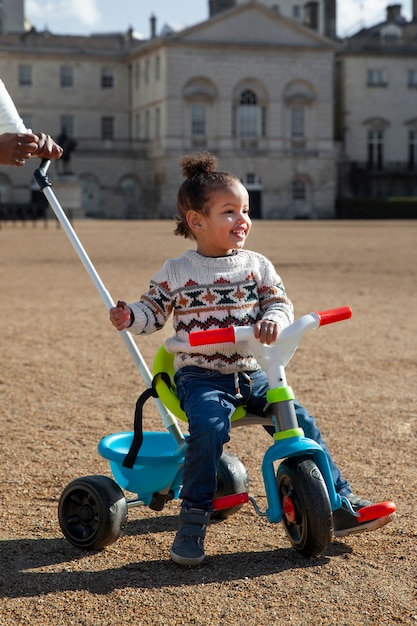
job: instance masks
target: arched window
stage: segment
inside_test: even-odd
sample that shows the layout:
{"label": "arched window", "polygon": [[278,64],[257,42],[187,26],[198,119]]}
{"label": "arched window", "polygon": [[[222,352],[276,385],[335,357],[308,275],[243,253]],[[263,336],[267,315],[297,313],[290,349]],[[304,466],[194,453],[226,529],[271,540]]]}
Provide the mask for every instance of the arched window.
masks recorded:
{"label": "arched window", "polygon": [[216,86],[210,81],[204,77],[195,77],[188,82],[184,87],[183,92],[183,96],[185,104],[184,113],[184,126],[186,130],[186,135],[190,137],[192,144],[196,146],[205,146],[212,132],[215,125],[217,90]]}
{"label": "arched window", "polygon": [[283,126],[286,130],[287,136],[291,143],[290,145],[295,149],[299,149],[303,147],[308,140],[312,141],[315,137],[315,131],[313,121],[313,111],[316,101],[316,95],[313,86],[306,82],[297,80],[286,85],[283,92],[283,99],[285,104],[284,113],[284,121]]}
{"label": "arched window", "polygon": [[369,118],[363,122],[367,129],[367,162],[369,170],[382,170],[384,165],[384,139],[385,131],[390,124],[389,121],[381,117]]}
{"label": "arched window", "polygon": [[241,95],[238,112],[238,133],[241,138],[255,138],[258,136],[259,114],[257,103],[257,96],[252,90],[244,90]]}
{"label": "arched window", "polygon": [[305,182],[301,179],[295,179],[292,183],[292,199],[295,201],[302,201],[306,199],[306,187]]}
{"label": "arched window", "polygon": [[381,130],[372,129],[368,131],[368,165],[369,169],[376,170],[381,170],[383,166],[383,131]]}
{"label": "arched window", "polygon": [[241,147],[256,147],[259,139],[266,136],[267,132],[267,116],[268,94],[266,88],[256,79],[248,78],[237,84],[234,90],[233,103],[232,132],[233,136],[238,138],[241,142]]}

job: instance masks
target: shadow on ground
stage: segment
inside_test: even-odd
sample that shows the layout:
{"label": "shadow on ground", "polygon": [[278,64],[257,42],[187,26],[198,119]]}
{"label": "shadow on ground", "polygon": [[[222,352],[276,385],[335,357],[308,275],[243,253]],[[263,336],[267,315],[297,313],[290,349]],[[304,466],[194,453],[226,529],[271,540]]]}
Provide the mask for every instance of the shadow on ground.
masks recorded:
{"label": "shadow on ground", "polygon": [[[248,579],[279,573],[292,569],[297,570],[326,565],[332,556],[339,556],[351,552],[351,548],[341,543],[332,543],[326,555],[316,558],[303,558],[292,547],[261,551],[249,551],[211,556],[198,568],[181,568],[171,562],[169,558],[134,561],[119,568],[106,567],[106,550],[97,553],[83,551],[73,546],[65,538],[29,539],[9,540],[0,542],[2,582],[0,596],[12,598],[29,597],[62,591],[83,589],[92,593],[106,594],[115,589],[128,587],[145,588],[175,587],[187,585]],[[128,525],[127,535],[132,536],[174,530],[177,526],[177,516],[162,516],[151,520],[138,520]],[[95,559],[94,568],[100,560],[103,570],[91,571],[91,556]],[[84,559],[89,559],[88,564],[83,572]],[[51,567],[55,571],[44,571]],[[137,559],[138,551],[132,557]]]}

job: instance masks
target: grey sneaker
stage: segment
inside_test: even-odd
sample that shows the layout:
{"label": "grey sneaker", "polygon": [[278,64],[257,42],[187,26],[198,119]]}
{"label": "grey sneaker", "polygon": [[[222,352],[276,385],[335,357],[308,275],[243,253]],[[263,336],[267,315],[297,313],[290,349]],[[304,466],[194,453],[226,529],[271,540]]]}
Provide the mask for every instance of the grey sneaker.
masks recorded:
{"label": "grey sneaker", "polygon": [[[360,521],[360,516],[354,509],[350,503],[343,500],[341,508],[333,511],[333,532],[336,537],[339,537],[373,531],[387,524],[393,520],[396,514],[394,505],[386,508],[387,513],[365,521]],[[364,509],[369,506],[369,504],[356,510]]]}
{"label": "grey sneaker", "polygon": [[360,509],[364,507],[372,505],[372,501],[362,498],[354,493],[350,493],[350,494],[346,496],[347,499],[350,503],[354,511],[356,512]]}
{"label": "grey sneaker", "polygon": [[195,566],[201,564],[205,558],[204,547],[204,540],[207,526],[211,513],[203,509],[182,507],[179,520],[179,528],[171,548],[170,555],[172,560],[176,563],[185,566]]}

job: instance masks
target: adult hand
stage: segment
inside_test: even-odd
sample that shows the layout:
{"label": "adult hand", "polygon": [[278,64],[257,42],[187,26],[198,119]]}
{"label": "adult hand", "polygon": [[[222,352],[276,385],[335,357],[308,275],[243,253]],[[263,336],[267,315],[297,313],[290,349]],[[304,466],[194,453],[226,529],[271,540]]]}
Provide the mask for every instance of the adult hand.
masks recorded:
{"label": "adult hand", "polygon": [[54,141],[50,136],[43,133],[37,133],[36,135],[38,139],[38,148],[35,154],[31,156],[36,156],[42,159],[44,158],[53,159],[58,159],[62,156],[63,152],[63,148]]}
{"label": "adult hand", "polygon": [[0,135],[0,164],[5,165],[20,166],[24,165],[26,160],[37,153],[39,145],[39,137],[31,133],[4,133]]}

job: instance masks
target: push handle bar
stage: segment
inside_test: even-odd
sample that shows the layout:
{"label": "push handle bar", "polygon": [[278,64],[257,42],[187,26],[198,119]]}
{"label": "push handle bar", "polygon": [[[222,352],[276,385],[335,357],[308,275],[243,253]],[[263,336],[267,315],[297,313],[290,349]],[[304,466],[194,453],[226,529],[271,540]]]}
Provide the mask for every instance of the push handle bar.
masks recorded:
{"label": "push handle bar", "polygon": [[[189,342],[191,346],[196,346],[223,343],[234,343],[241,340],[246,340],[253,335],[252,327],[236,327],[232,326],[224,329],[214,329],[194,332],[189,335]],[[345,306],[338,308],[312,313],[299,319],[310,318],[309,327],[317,327],[352,318],[352,311],[350,307]],[[286,335],[288,334],[293,324],[283,331]]]}
{"label": "push handle bar", "polygon": [[[51,161],[48,159],[42,159],[39,168],[34,171],[34,177],[49,203],[83,265],[93,282],[97,290],[107,309],[115,306],[113,299],[99,276],[82,244],[54,193],[47,174]],[[131,335],[128,331],[122,331],[121,336],[127,348],[146,385],[150,387],[152,383],[152,375],[148,367]],[[171,433],[178,444],[183,445],[184,441],[184,436],[177,423],[176,419],[168,410],[159,398],[155,398],[155,403],[167,428]]]}

